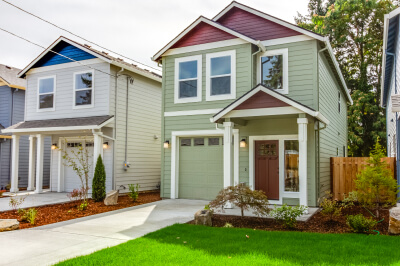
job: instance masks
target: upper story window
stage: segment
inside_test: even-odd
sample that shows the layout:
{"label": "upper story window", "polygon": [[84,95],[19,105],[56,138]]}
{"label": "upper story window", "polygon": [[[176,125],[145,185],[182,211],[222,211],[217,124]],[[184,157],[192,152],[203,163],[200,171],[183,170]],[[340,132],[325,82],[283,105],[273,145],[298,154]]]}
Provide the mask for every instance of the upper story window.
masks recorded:
{"label": "upper story window", "polygon": [[93,107],[93,80],[94,74],[93,70],[91,71],[86,71],[82,72],[74,73],[74,108],[91,107]]}
{"label": "upper story window", "polygon": [[270,50],[263,53],[259,56],[258,71],[258,82],[271,89],[273,89],[283,94],[288,94],[288,49],[280,49],[278,50]]}
{"label": "upper story window", "polygon": [[227,51],[209,54],[206,55],[206,100],[209,101],[217,100],[234,99],[236,98],[236,50]]}
{"label": "upper story window", "polygon": [[38,79],[38,111],[54,111],[55,109],[55,97],[56,83],[56,79],[55,75],[50,77],[43,77]]}
{"label": "upper story window", "polygon": [[201,77],[202,73],[202,55],[193,56],[175,59],[175,80],[174,103],[182,103],[197,102],[201,101],[202,85]]}

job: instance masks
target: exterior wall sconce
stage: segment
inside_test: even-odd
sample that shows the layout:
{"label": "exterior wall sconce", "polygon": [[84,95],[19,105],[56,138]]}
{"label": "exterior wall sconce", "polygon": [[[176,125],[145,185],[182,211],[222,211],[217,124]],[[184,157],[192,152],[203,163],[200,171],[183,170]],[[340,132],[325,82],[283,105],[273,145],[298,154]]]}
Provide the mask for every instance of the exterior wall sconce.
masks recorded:
{"label": "exterior wall sconce", "polygon": [[51,146],[52,151],[53,150],[57,149],[57,144],[55,143],[54,142]]}
{"label": "exterior wall sconce", "polygon": [[244,138],[242,139],[241,139],[240,143],[240,147],[243,148],[247,147],[246,146],[246,139]]}
{"label": "exterior wall sconce", "polygon": [[103,149],[107,149],[109,147],[108,142],[104,142],[103,145]]}
{"label": "exterior wall sconce", "polygon": [[163,146],[165,149],[169,148],[169,141],[168,140],[164,142]]}

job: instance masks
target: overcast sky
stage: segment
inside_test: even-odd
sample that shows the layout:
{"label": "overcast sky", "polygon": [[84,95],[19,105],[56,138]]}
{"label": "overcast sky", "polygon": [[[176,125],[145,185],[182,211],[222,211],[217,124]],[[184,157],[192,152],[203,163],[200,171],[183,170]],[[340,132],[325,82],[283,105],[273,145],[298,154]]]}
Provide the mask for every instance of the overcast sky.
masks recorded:
{"label": "overcast sky", "polygon": [[[21,0],[7,0],[18,6],[56,24],[105,47],[141,62],[153,66],[157,65],[149,59],[161,48],[201,15],[211,19],[232,1],[228,0],[111,0]],[[48,46],[61,35],[71,38],[81,43],[85,43],[84,41],[35,18],[5,3],[0,0],[0,27],[46,47]],[[4,32],[0,31],[0,64],[4,64],[19,68],[23,68],[44,50]],[[306,13],[308,0],[240,0],[240,2],[269,14],[293,23],[298,10],[302,14]]]}

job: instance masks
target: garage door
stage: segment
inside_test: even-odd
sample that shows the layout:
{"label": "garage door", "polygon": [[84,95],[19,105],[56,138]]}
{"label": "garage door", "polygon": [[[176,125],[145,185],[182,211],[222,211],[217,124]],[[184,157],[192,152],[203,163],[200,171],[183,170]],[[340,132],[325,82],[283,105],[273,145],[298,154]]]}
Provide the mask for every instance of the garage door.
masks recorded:
{"label": "garage door", "polygon": [[[72,190],[81,188],[81,182],[79,177],[75,172],[72,167],[64,166],[64,171],[65,191],[67,192],[71,192]],[[83,142],[70,142],[66,144],[66,153],[72,158],[74,158],[73,151],[76,153],[79,151],[79,146],[82,145],[86,145],[86,146],[88,150],[90,160],[93,160],[93,142],[85,141],[81,141]],[[93,166],[92,164],[92,166],[89,175],[89,188],[93,187],[92,186]],[[91,188],[88,192],[91,193]]]}
{"label": "garage door", "polygon": [[180,138],[179,165],[179,185],[178,198],[213,200],[217,194],[223,187],[223,141],[222,137],[197,137],[195,138]]}

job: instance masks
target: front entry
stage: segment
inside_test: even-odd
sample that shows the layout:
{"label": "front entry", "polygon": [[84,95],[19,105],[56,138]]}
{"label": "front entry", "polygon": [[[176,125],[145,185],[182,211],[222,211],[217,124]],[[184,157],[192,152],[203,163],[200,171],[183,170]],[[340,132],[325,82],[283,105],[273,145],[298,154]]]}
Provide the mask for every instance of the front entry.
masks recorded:
{"label": "front entry", "polygon": [[255,190],[261,190],[265,192],[269,200],[279,200],[279,140],[265,140],[261,141],[255,141]]}

